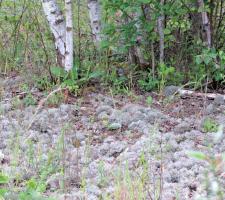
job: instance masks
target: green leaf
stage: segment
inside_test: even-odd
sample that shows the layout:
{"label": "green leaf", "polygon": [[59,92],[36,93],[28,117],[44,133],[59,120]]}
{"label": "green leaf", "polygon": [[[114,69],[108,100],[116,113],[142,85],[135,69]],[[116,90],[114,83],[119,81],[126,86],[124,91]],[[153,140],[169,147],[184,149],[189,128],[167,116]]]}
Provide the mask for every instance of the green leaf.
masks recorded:
{"label": "green leaf", "polygon": [[199,160],[206,160],[207,157],[204,153],[196,151],[191,151],[187,152],[187,155],[190,157],[195,158]]}
{"label": "green leaf", "polygon": [[114,130],[121,129],[122,125],[119,123],[113,123],[109,125],[108,128],[110,130]]}
{"label": "green leaf", "polygon": [[27,181],[27,185],[28,189],[36,189],[37,185],[37,182],[33,179],[29,179],[31,180]]}
{"label": "green leaf", "polygon": [[139,4],[140,3],[146,4],[151,3],[151,0],[138,0]]}
{"label": "green leaf", "polygon": [[207,55],[204,57],[204,62],[207,66],[211,61],[211,57]]}
{"label": "green leaf", "polygon": [[[4,188],[0,188],[0,197],[2,197],[8,192],[8,190]],[[1,198],[0,199],[1,200]]]}
{"label": "green leaf", "polygon": [[101,40],[100,47],[102,49],[109,48],[110,44],[109,41],[105,40],[103,40],[102,42]]}
{"label": "green leaf", "polygon": [[9,179],[6,175],[0,174],[0,184],[4,184],[8,183]]}
{"label": "green leaf", "polygon": [[196,56],[196,60],[195,58],[196,64],[198,64],[198,65],[202,63],[202,60],[201,55]]}
{"label": "green leaf", "polygon": [[98,78],[102,76],[103,74],[103,72],[101,71],[95,71],[97,72],[92,72],[89,76],[89,78]]}
{"label": "green leaf", "polygon": [[171,34],[171,30],[166,28],[165,30],[164,28],[164,34],[168,35]]}

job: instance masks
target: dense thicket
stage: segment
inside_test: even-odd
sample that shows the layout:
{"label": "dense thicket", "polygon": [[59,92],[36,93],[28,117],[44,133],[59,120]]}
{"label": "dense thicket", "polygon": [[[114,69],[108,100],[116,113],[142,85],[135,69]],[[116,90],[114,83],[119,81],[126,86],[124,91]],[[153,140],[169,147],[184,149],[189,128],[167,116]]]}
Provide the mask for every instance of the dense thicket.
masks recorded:
{"label": "dense thicket", "polygon": [[[184,84],[191,81],[197,86],[207,82],[212,83],[218,87],[222,87],[225,76],[225,0],[219,0],[111,0],[91,1],[78,0],[73,3],[74,47],[74,65],[73,70],[75,82],[82,83],[94,77],[111,84],[118,89],[135,86],[145,90],[151,90],[157,87],[161,88],[166,84]],[[29,69],[34,73],[40,73],[44,69],[49,72],[49,76],[53,76],[58,66],[53,38],[41,5],[41,1],[31,0],[0,0],[0,63],[2,74],[13,70]],[[95,15],[90,13],[90,6],[95,6],[92,2],[99,3],[101,26],[96,26],[95,22],[99,20]],[[64,1],[58,1],[59,8],[64,12]],[[102,34],[97,36],[92,33],[99,34],[99,28]],[[91,31],[95,25],[95,32]]]}

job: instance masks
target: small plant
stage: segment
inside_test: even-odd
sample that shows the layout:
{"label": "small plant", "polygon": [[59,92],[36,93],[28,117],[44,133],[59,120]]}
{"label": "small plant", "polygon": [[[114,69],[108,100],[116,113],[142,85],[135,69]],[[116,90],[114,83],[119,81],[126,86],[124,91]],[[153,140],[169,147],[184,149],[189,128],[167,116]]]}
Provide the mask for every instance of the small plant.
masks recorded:
{"label": "small plant", "polygon": [[76,94],[78,89],[79,89],[78,79],[78,75],[77,71],[75,67],[68,73],[63,70],[62,68],[58,67],[53,67],[52,66],[51,71],[55,78],[55,82],[56,82],[62,86],[64,88],[68,88],[68,89],[71,93],[75,93]]}
{"label": "small plant", "polygon": [[38,104],[37,103],[36,99],[35,99],[31,93],[28,93],[24,99],[23,98],[23,103],[26,107],[34,105]]}
{"label": "small plant", "polygon": [[[54,200],[43,196],[41,192],[38,190],[38,186],[39,184],[36,180],[32,178],[33,179],[28,180],[25,184],[25,185],[24,189],[20,191],[16,194],[18,200]],[[10,182],[10,178],[4,174],[2,172],[0,175],[0,187],[1,185],[0,192],[0,199],[4,200],[6,197],[6,200],[12,191],[12,188],[8,188],[8,183]]]}
{"label": "small plant", "polygon": [[145,190],[145,186],[142,182],[142,178],[135,178],[132,176],[132,172],[128,169],[128,166],[125,167],[127,168],[122,171],[118,171],[116,175],[115,175],[117,180],[116,181],[116,188],[114,194],[113,199],[118,200],[124,199],[122,200],[129,199],[133,200],[136,199],[146,199],[147,194],[146,193],[144,190]]}
{"label": "small plant", "polygon": [[18,96],[14,96],[16,97],[13,97],[11,101],[12,105],[13,110],[14,109],[18,109],[23,107],[23,102]]}
{"label": "small plant", "polygon": [[153,98],[150,96],[148,96],[146,100],[147,105],[150,106],[151,106],[153,102]]}
{"label": "small plant", "polygon": [[214,120],[210,118],[206,118],[203,123],[203,131],[206,132],[217,132],[218,130],[218,125]]}
{"label": "small plant", "polygon": [[44,77],[38,78],[40,77],[35,78],[35,86],[41,91],[47,91],[51,89],[53,85],[53,82],[52,84],[50,79],[49,81],[49,79],[46,75],[46,77]]}
{"label": "small plant", "polygon": [[27,83],[24,83],[20,85],[20,89],[24,92],[29,92],[29,87]]}
{"label": "small plant", "polygon": [[0,187],[1,185],[0,190],[0,198],[3,198],[5,194],[8,190],[6,187],[7,186],[3,187],[3,186],[7,184],[8,184],[9,180],[8,176],[4,175],[6,174],[0,173]]}
{"label": "small plant", "polygon": [[47,103],[48,106],[56,106],[63,102],[64,98],[64,97],[63,93],[59,92],[59,93],[54,94],[50,97],[48,98]]}
{"label": "small plant", "polygon": [[38,185],[39,183],[34,179],[30,179],[30,180],[26,182],[26,186],[24,190],[25,191],[20,192],[19,195],[19,200],[50,200],[50,198],[44,197],[38,190]]}
{"label": "small plant", "polygon": [[164,88],[166,85],[166,84],[169,80],[169,76],[174,74],[175,72],[175,68],[170,66],[168,66],[164,64],[160,64],[160,65],[158,69],[158,76],[159,82],[158,87],[160,92],[162,92]]}
{"label": "small plant", "polygon": [[21,100],[19,99],[24,106],[26,107],[32,105],[36,105],[37,103],[36,99],[34,97],[30,91],[30,88],[28,84],[26,83],[24,83],[20,85],[20,90],[22,90],[25,94],[26,96]]}
{"label": "small plant", "polygon": [[61,85],[63,85],[61,86],[68,89],[70,93],[77,94],[77,92],[79,88],[79,87],[76,81],[72,79],[67,79],[69,80],[65,80]]}
{"label": "small plant", "polygon": [[154,78],[151,73],[152,72],[148,73],[147,77],[143,77],[142,79],[138,80],[138,84],[140,88],[144,91],[151,91],[155,89],[159,83],[159,81],[155,78]]}
{"label": "small plant", "polygon": [[102,161],[100,161],[98,165],[98,169],[99,177],[98,184],[100,187],[104,187],[107,183],[108,181],[105,170],[104,162]]}

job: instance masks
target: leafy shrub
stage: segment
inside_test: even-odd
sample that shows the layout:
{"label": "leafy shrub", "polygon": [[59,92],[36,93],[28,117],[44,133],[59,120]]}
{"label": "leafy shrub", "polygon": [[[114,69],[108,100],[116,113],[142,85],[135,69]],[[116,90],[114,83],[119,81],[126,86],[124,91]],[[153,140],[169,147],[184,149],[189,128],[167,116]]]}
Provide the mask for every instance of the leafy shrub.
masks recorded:
{"label": "leafy shrub", "polygon": [[157,88],[157,87],[159,83],[159,81],[155,78],[154,78],[150,72],[149,74],[148,72],[147,77],[143,77],[143,78],[138,80],[138,84],[140,88],[144,91],[151,91]]}
{"label": "leafy shrub", "polygon": [[198,69],[204,69],[198,73],[202,75],[206,74],[208,77],[208,78],[213,80],[217,82],[218,83],[223,84],[225,80],[225,52],[221,50],[217,52],[215,49],[203,49],[202,53],[198,55],[195,57],[195,61],[198,67]]}

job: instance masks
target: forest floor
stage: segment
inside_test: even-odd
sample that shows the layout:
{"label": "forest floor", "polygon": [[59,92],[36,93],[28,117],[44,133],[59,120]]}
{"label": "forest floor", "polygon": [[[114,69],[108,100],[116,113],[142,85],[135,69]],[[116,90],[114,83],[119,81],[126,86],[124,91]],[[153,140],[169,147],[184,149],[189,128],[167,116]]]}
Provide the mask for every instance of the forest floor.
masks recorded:
{"label": "forest floor", "polygon": [[[88,92],[81,97],[70,98],[68,103],[62,103],[57,106],[44,106],[37,111],[37,106],[20,106],[19,100],[25,98],[26,94],[20,92],[18,86],[24,82],[19,76],[2,80],[3,91],[1,96],[0,135],[1,172],[10,176],[10,187],[16,189],[10,193],[7,199],[17,199],[16,194],[19,188],[25,187],[25,183],[32,178],[36,178],[37,186],[41,192],[41,186],[46,189],[45,195],[60,199],[74,200],[79,199],[95,200],[100,199],[116,199],[120,200],[141,199],[157,200],[160,196],[162,200],[178,200],[195,199],[200,194],[207,195],[205,188],[206,179],[215,184],[216,178],[210,173],[206,173],[210,168],[209,162],[195,159],[188,154],[189,151],[196,151],[204,153],[209,156],[215,156],[218,161],[215,170],[222,191],[225,187],[224,162],[220,163],[220,155],[225,152],[225,135],[219,136],[219,140],[215,141],[219,126],[225,124],[225,102],[221,99],[210,100],[194,97],[176,97],[169,99],[162,99],[153,93],[147,93],[143,95],[125,96],[120,95],[114,96],[96,92]],[[152,102],[146,102],[149,96],[152,96]],[[34,89],[36,95],[42,93]]]}

